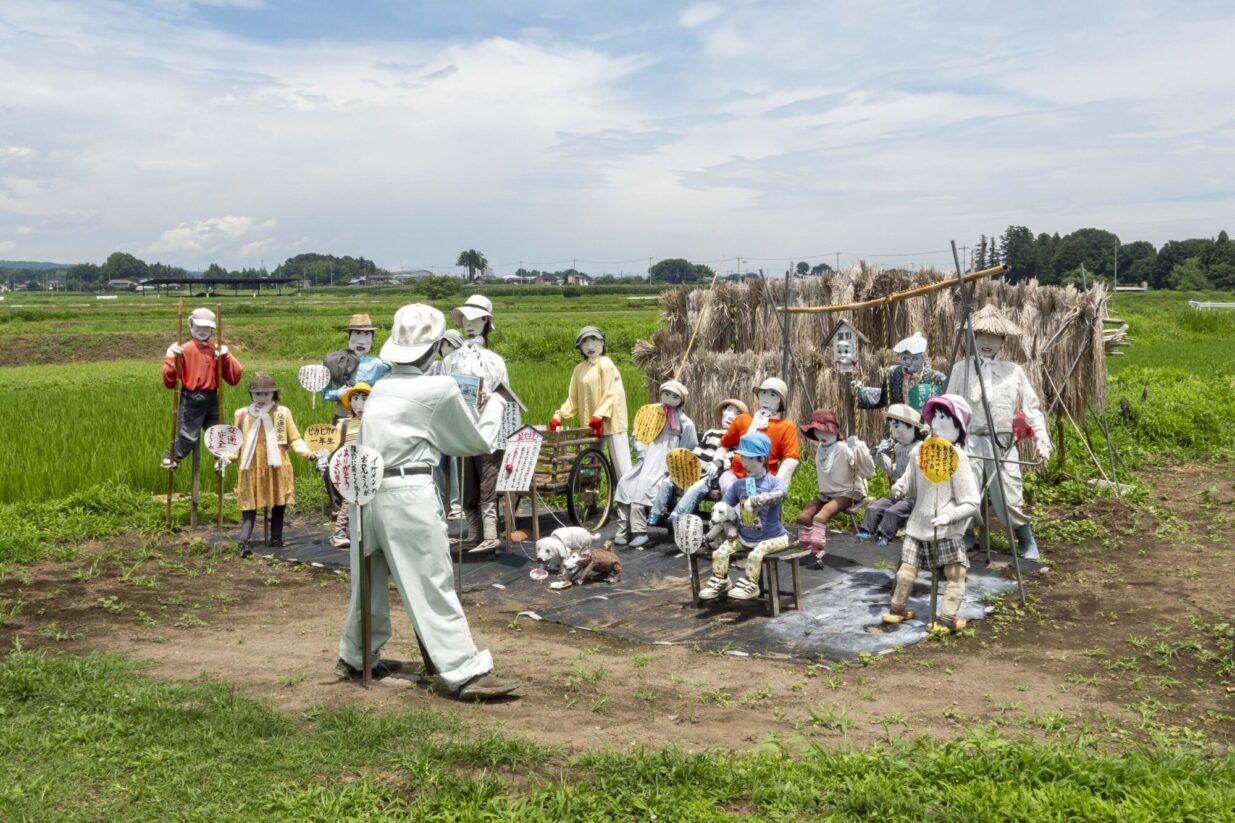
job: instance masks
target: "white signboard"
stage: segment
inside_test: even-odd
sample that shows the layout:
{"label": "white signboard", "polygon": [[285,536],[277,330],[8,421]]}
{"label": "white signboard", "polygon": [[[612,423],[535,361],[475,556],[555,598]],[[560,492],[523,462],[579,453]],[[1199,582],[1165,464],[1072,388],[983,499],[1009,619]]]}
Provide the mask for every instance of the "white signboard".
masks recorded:
{"label": "white signboard", "polygon": [[338,492],[348,502],[363,505],[370,501],[376,493],[382,482],[384,462],[379,452],[369,447],[361,445],[350,445],[339,448],[329,460],[329,477]]}
{"label": "white signboard", "polygon": [[675,543],[682,552],[688,555],[697,553],[703,545],[704,539],[704,525],[702,519],[697,515],[689,514],[678,518],[675,522]]}
{"label": "white signboard", "polygon": [[239,453],[243,442],[243,437],[241,429],[233,425],[220,424],[208,428],[204,434],[204,443],[207,451],[218,458],[234,459]]}
{"label": "white signboard", "polygon": [[529,491],[536,468],[544,435],[529,425],[513,433],[507,440],[496,486],[497,493]]}
{"label": "white signboard", "polygon": [[326,388],[330,383],[331,378],[328,368],[321,364],[311,364],[300,367],[298,374],[299,382],[306,391],[316,393]]}

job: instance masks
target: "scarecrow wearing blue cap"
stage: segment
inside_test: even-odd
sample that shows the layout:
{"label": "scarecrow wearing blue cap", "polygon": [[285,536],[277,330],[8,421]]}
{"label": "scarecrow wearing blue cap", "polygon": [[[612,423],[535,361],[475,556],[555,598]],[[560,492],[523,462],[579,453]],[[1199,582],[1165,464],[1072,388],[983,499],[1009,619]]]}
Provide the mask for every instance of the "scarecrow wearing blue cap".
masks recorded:
{"label": "scarecrow wearing blue cap", "polygon": [[[781,521],[781,506],[789,490],[783,481],[767,470],[772,448],[771,438],[761,432],[751,432],[740,437],[736,453],[746,474],[725,491],[721,504],[736,511],[739,521],[736,537],[726,539],[714,553],[712,560],[712,575],[701,589],[699,595],[702,600],[713,600],[727,593],[729,597],[738,600],[754,599],[760,594],[759,579],[762,561],[767,554],[788,548],[789,537]],[[745,566],[745,575],[734,584],[728,578],[730,556],[743,548],[751,548]]]}

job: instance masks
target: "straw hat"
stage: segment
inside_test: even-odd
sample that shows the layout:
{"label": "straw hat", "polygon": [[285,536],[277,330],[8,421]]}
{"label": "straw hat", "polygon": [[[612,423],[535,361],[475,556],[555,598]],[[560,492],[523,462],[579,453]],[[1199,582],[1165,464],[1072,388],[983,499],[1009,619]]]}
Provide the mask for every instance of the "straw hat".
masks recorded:
{"label": "straw hat", "polygon": [[446,330],[445,317],[439,310],[424,304],[410,304],[402,307],[395,313],[390,336],[381,349],[381,359],[392,363],[403,364],[414,363],[422,358],[443,336]]}
{"label": "straw hat", "polygon": [[669,391],[674,393],[681,397],[684,406],[689,397],[689,392],[685,386],[680,382],[676,380],[667,380],[660,384],[660,391]]}
{"label": "straw hat", "polygon": [[974,333],[984,333],[1004,337],[1011,337],[1021,335],[1021,330],[1014,322],[1009,319],[993,304],[986,304],[973,316],[972,325]]}
{"label": "straw hat", "polygon": [[727,406],[733,406],[738,409],[739,414],[750,414],[747,404],[740,400],[732,398],[728,398],[723,400],[716,405],[715,412],[719,416]]}
{"label": "straw hat", "polygon": [[886,419],[899,421],[916,428],[923,428],[922,416],[917,411],[907,404],[897,403],[889,406],[885,414]]}
{"label": "straw hat", "polygon": [[353,314],[349,323],[346,329],[348,331],[366,331],[375,332],[376,328],[372,323],[369,314]]}

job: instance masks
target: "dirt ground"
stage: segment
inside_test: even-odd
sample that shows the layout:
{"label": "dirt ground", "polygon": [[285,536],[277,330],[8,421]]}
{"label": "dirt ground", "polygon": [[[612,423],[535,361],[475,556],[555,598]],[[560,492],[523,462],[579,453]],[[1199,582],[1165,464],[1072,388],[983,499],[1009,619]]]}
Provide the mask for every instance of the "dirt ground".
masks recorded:
{"label": "dirt ground", "polygon": [[[102,651],[148,660],[155,677],[220,679],[306,719],[337,705],[368,705],[379,711],[429,707],[463,715],[476,725],[572,748],[661,747],[747,749],[774,736],[784,743],[862,744],[912,735],[954,739],[988,723],[1011,735],[1082,737],[1118,747],[1154,732],[1229,745],[1235,741],[1235,667],[1231,664],[1231,581],[1235,579],[1235,543],[1232,539],[1235,466],[1180,465],[1151,472],[1152,498],[1144,508],[1105,498],[1078,511],[1049,511],[1059,531],[1099,535],[1043,544],[1054,570],[1029,584],[1028,610],[1011,601],[960,637],[928,641],[871,662],[812,666],[639,644],[465,604],[479,645],[492,649],[500,674],[522,680],[520,698],[486,705],[459,703],[409,674],[380,681],[367,691],[332,676],[349,583],[340,575],[215,552],[191,536],[127,537],[85,547],[75,561],[9,569],[0,582],[0,643],[74,654]],[[414,638],[399,612],[387,656],[418,662]]]}

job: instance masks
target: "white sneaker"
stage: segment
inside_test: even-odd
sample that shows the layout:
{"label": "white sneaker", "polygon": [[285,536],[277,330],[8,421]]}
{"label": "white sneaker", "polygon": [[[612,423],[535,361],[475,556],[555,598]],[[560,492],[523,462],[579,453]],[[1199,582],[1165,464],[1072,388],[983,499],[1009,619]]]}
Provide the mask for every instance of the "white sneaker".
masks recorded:
{"label": "white sneaker", "polygon": [[700,590],[699,597],[702,600],[712,600],[717,598],[729,591],[732,585],[728,579],[714,576],[711,576]]}
{"label": "white sneaker", "polygon": [[617,534],[613,539],[613,544],[617,546],[626,546],[628,542],[628,537],[624,534]]}
{"label": "white sneaker", "polygon": [[750,600],[759,597],[759,585],[747,577],[742,577],[732,588],[729,593],[729,597],[738,600]]}
{"label": "white sneaker", "polygon": [[468,554],[479,554],[494,551],[502,545],[500,540],[495,539],[486,539],[479,543],[474,547],[468,550]]}
{"label": "white sneaker", "polygon": [[456,506],[451,508],[447,516],[447,520],[456,520],[460,519],[463,515],[462,509],[460,507]]}
{"label": "white sneaker", "polygon": [[331,537],[331,543],[332,547],[342,549],[350,547],[350,538],[346,534],[342,535],[336,534]]}
{"label": "white sneaker", "polygon": [[629,542],[629,547],[641,550],[649,541],[649,537],[645,532],[634,536]]}

